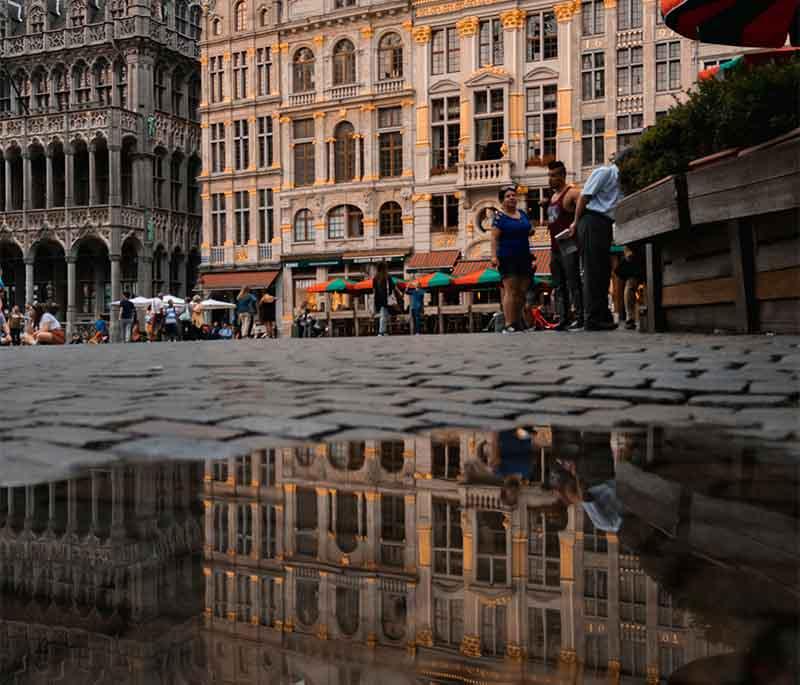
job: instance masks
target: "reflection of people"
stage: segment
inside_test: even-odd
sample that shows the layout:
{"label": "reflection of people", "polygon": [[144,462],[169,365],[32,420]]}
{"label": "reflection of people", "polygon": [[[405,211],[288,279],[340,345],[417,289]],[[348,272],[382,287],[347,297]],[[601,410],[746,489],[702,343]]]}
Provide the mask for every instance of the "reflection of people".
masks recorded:
{"label": "reflection of people", "polygon": [[580,505],[598,530],[616,533],[621,528],[623,511],[622,506],[616,494],[616,481],[608,480],[587,488],[578,475],[575,463],[570,461],[557,460],[556,468],[551,469],[550,480],[550,485],[556,492],[560,500],[566,505]]}
{"label": "reflection of people", "polygon": [[518,429],[493,433],[486,442],[482,444],[479,450],[479,459],[465,464],[464,475],[466,482],[476,484],[480,483],[501,486],[501,499],[507,506],[514,506],[518,500],[520,487],[523,481],[529,481],[533,479],[535,465],[533,451],[533,433],[519,427]]}

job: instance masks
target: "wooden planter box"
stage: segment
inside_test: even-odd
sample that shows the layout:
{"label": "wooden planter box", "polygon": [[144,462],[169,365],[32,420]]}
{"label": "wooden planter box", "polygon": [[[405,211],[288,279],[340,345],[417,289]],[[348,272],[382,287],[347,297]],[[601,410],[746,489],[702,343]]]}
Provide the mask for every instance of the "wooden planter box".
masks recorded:
{"label": "wooden planter box", "polygon": [[695,162],[685,177],[670,177],[625,199],[617,211],[616,241],[635,245],[646,254],[648,285],[648,330],[676,330],[709,331],[716,329],[741,332],[767,331],[800,333],[800,131],[795,131],[763,145],[743,151],[729,151]]}

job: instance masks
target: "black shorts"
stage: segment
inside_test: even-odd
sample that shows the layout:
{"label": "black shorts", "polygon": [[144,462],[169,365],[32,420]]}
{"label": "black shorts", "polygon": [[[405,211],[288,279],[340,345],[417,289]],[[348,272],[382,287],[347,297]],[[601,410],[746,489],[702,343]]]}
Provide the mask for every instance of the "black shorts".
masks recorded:
{"label": "black shorts", "polygon": [[502,278],[506,278],[512,276],[530,276],[532,271],[532,261],[530,255],[515,255],[511,256],[498,258],[498,270]]}

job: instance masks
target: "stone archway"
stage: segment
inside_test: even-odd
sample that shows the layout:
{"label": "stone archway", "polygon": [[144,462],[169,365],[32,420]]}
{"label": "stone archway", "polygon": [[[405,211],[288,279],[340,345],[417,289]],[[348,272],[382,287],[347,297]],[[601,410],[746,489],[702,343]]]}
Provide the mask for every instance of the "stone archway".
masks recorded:
{"label": "stone archway", "polygon": [[31,251],[34,259],[33,270],[33,300],[41,302],[55,302],[58,307],[58,316],[62,321],[67,311],[67,270],[65,250],[62,245],[54,240],[43,240],[33,247]]}
{"label": "stone archway", "polygon": [[123,243],[121,249],[120,263],[121,281],[121,288],[122,292],[127,292],[134,296],[139,294],[140,266],[140,259],[142,252],[142,246],[139,240],[133,236],[129,236]]}
{"label": "stone archway", "polygon": [[173,251],[169,263],[169,284],[168,288],[170,293],[182,297],[187,296],[185,278],[187,270],[186,263],[186,256],[178,245]]}
{"label": "stone archway", "polygon": [[25,306],[25,288],[26,290],[24,255],[22,249],[16,242],[0,239],[0,266],[2,278],[5,285],[5,290],[1,292],[4,305],[10,307],[16,305]]}
{"label": "stone archway", "polygon": [[110,306],[111,285],[110,262],[108,248],[104,241],[96,236],[89,236],[83,239],[72,249],[76,261],[75,296],[76,320],[93,320],[100,315],[108,313]]}

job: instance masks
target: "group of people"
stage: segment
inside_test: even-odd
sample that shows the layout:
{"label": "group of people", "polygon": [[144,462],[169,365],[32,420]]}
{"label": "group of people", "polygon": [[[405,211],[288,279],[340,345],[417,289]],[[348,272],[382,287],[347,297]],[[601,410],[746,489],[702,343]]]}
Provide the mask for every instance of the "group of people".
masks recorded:
{"label": "group of people", "polygon": [[[594,170],[581,190],[567,183],[567,169],[562,161],[551,161],[548,166],[548,177],[551,194],[540,203],[546,214],[551,243],[551,267],[558,318],[557,330],[609,331],[617,328],[608,301],[611,272],[610,250],[612,245],[615,208],[622,197],[617,163],[625,150],[607,165]],[[509,334],[532,328],[526,306],[526,297],[535,268],[528,242],[535,229],[526,213],[517,209],[517,186],[505,186],[498,195],[503,208],[495,216],[492,233],[492,264],[499,270],[502,280],[502,306],[505,323],[502,333]],[[625,320],[627,328],[635,328],[635,310],[636,290],[643,277],[632,252],[628,249],[616,273],[626,281]]]}
{"label": "group of people", "polygon": [[29,304],[22,310],[19,305],[14,305],[8,310],[3,306],[3,302],[0,298],[0,345],[59,345],[65,343],[65,332],[55,315],[58,307],[41,303]]}
{"label": "group of people", "polygon": [[[265,292],[259,299],[253,294],[248,286],[244,286],[237,295],[235,312],[238,326],[235,337],[239,338],[262,337],[273,338],[277,337],[276,318],[276,298],[272,295]],[[255,332],[255,322],[259,322],[263,327],[263,334],[259,335]]]}

